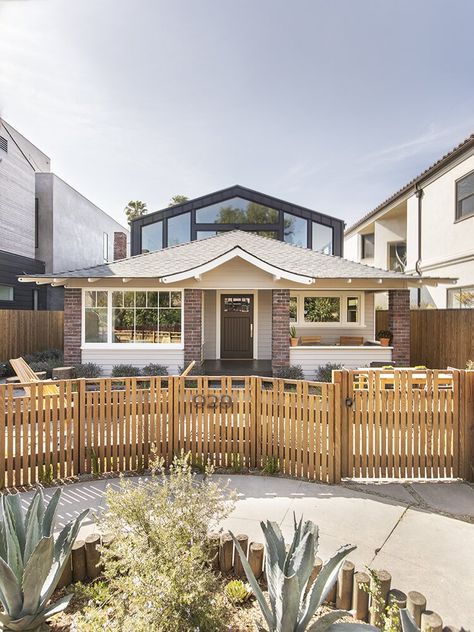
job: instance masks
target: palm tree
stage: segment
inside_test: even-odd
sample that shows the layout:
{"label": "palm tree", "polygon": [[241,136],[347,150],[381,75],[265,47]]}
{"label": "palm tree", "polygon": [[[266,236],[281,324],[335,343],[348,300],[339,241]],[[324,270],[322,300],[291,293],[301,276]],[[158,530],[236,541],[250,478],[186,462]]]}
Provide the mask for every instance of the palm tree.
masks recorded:
{"label": "palm tree", "polygon": [[168,206],[170,207],[174,206],[178,204],[181,204],[189,200],[189,199],[186,195],[173,195]]}
{"label": "palm tree", "polygon": [[148,211],[146,202],[143,202],[139,200],[134,200],[136,201],[131,200],[127,205],[124,210],[129,224],[132,220],[138,217],[145,215]]}

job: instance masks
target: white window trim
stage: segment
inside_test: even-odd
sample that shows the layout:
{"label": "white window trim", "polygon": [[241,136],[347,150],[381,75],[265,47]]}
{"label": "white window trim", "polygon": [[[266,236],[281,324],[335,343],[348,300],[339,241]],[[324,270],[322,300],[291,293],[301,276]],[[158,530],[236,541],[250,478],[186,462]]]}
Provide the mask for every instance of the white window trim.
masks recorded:
{"label": "white window trim", "polygon": [[[127,288],[94,287],[92,288],[83,288],[81,299],[81,349],[164,349],[184,350],[184,290],[181,288],[171,288],[167,289],[163,288]],[[116,343],[112,342],[112,291],[133,291],[138,292],[142,291],[181,292],[181,343]],[[108,293],[107,308],[107,343],[93,343],[85,341],[85,293],[89,291],[104,291]]]}
{"label": "white window trim", "polygon": [[[314,291],[310,292],[290,292],[290,297],[297,297],[297,321],[291,321],[290,326],[310,328],[316,329],[325,328],[329,329],[331,328],[352,329],[365,328],[365,293],[360,291],[350,292],[324,291]],[[338,322],[309,322],[304,320],[304,297],[335,297],[340,298],[340,306],[341,320]],[[347,300],[356,296],[359,300],[359,321],[354,323],[347,320]]]}

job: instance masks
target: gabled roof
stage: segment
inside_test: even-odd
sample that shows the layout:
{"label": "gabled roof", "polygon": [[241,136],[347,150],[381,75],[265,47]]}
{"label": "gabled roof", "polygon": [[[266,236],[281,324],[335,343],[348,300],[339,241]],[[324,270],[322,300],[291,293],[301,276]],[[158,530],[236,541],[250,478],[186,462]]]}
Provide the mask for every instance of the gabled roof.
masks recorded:
{"label": "gabled roof", "polygon": [[[24,276],[19,280],[30,281],[41,279],[57,282],[62,279],[85,278],[99,278],[104,279],[118,277],[129,279],[136,278],[155,278],[164,283],[170,283],[192,278],[208,271],[235,257],[239,257],[250,262],[278,278],[283,278],[307,285],[313,283],[315,279],[396,279],[417,282],[420,277],[376,268],[344,259],[340,257],[324,254],[273,239],[256,235],[245,231],[235,230],[205,239],[190,242],[158,251],[139,255],[114,262],[76,270],[45,275],[32,275]],[[423,282],[429,283],[430,279],[424,277]]]}
{"label": "gabled roof", "polygon": [[385,207],[408,193],[418,185],[425,179],[454,160],[464,152],[474,147],[474,134],[472,134],[434,163],[400,189],[371,211],[364,215],[363,217],[346,229],[345,234],[349,234]]}

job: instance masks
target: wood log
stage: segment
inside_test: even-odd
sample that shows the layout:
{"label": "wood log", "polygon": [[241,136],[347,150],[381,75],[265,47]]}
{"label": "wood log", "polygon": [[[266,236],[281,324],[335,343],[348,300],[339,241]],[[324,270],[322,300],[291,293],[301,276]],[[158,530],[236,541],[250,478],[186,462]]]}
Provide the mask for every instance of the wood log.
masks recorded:
{"label": "wood log", "polygon": [[[370,623],[375,626],[381,627],[382,622],[380,609],[383,610],[388,600],[388,595],[390,590],[391,580],[391,574],[384,570],[376,570],[375,573],[377,580],[371,579],[370,586],[371,596],[370,619]],[[376,604],[373,595],[378,593],[381,604]]]}
{"label": "wood log", "polygon": [[314,582],[319,574],[323,565],[323,563],[322,559],[316,556],[314,564],[309,580],[308,580],[306,592],[308,592]]}
{"label": "wood log", "polygon": [[[245,578],[246,576],[239,553],[236,546],[235,548],[234,561],[234,572],[237,577],[241,578]],[[236,537],[237,542],[239,543],[245,556],[248,557],[248,536],[244,534],[238,534]]]}
{"label": "wood log", "polygon": [[460,629],[450,625],[447,625],[443,627],[443,632],[461,632]]}
{"label": "wood log", "polygon": [[74,379],[74,367],[57,367],[52,369],[52,380],[67,379]]}
{"label": "wood log", "polygon": [[425,611],[427,602],[426,597],[422,594],[416,591],[409,591],[407,597],[407,608],[409,612],[412,616],[417,626],[420,627],[421,625],[421,614]]}
{"label": "wood log", "polygon": [[440,616],[436,613],[427,609],[421,616],[421,632],[442,632],[443,626],[442,620]]}
{"label": "wood log", "polygon": [[230,573],[232,569],[233,565],[233,549],[234,547],[232,538],[229,533],[224,533],[221,537],[220,545],[219,550],[219,565],[221,572],[226,573]]}
{"label": "wood log", "polygon": [[220,538],[219,534],[210,534],[208,538],[209,557],[213,570],[219,570],[219,554]]}
{"label": "wood log", "polygon": [[249,548],[248,560],[251,568],[256,578],[259,579],[263,572],[264,545],[262,543],[252,542]]}
{"label": "wood log", "polygon": [[339,609],[348,610],[351,608],[353,587],[353,581],[355,566],[350,560],[345,561],[340,570],[338,575],[336,597],[336,608]]}
{"label": "wood log", "polygon": [[85,548],[85,542],[82,540],[76,540],[73,545],[71,553],[72,561],[72,573],[73,581],[75,582],[79,581],[82,582],[86,579],[87,575],[86,557]]}
{"label": "wood log", "polygon": [[364,572],[356,572],[354,575],[353,599],[352,608],[355,612],[355,619],[362,621],[367,621],[369,616],[369,598],[370,576]]}
{"label": "wood log", "polygon": [[73,579],[72,574],[72,560],[71,555],[69,555],[58,583],[57,586],[58,589],[68,586],[72,583]]}
{"label": "wood log", "polygon": [[404,592],[397,589],[391,589],[388,596],[388,604],[395,604],[401,609],[406,608],[407,600],[407,596]]}
{"label": "wood log", "polygon": [[96,533],[88,535],[85,539],[85,550],[86,560],[87,576],[91,579],[97,578],[101,573],[101,569],[100,565],[101,557],[99,548],[100,544],[100,535]]}

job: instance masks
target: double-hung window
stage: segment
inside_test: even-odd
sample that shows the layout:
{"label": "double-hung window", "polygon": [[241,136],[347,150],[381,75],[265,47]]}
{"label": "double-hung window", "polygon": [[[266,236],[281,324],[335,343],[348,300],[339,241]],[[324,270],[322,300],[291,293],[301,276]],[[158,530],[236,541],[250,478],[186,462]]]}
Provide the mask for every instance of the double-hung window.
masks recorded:
{"label": "double-hung window", "polygon": [[474,215],[474,172],[471,173],[458,180],[456,183],[456,219],[458,220],[466,218]]}

